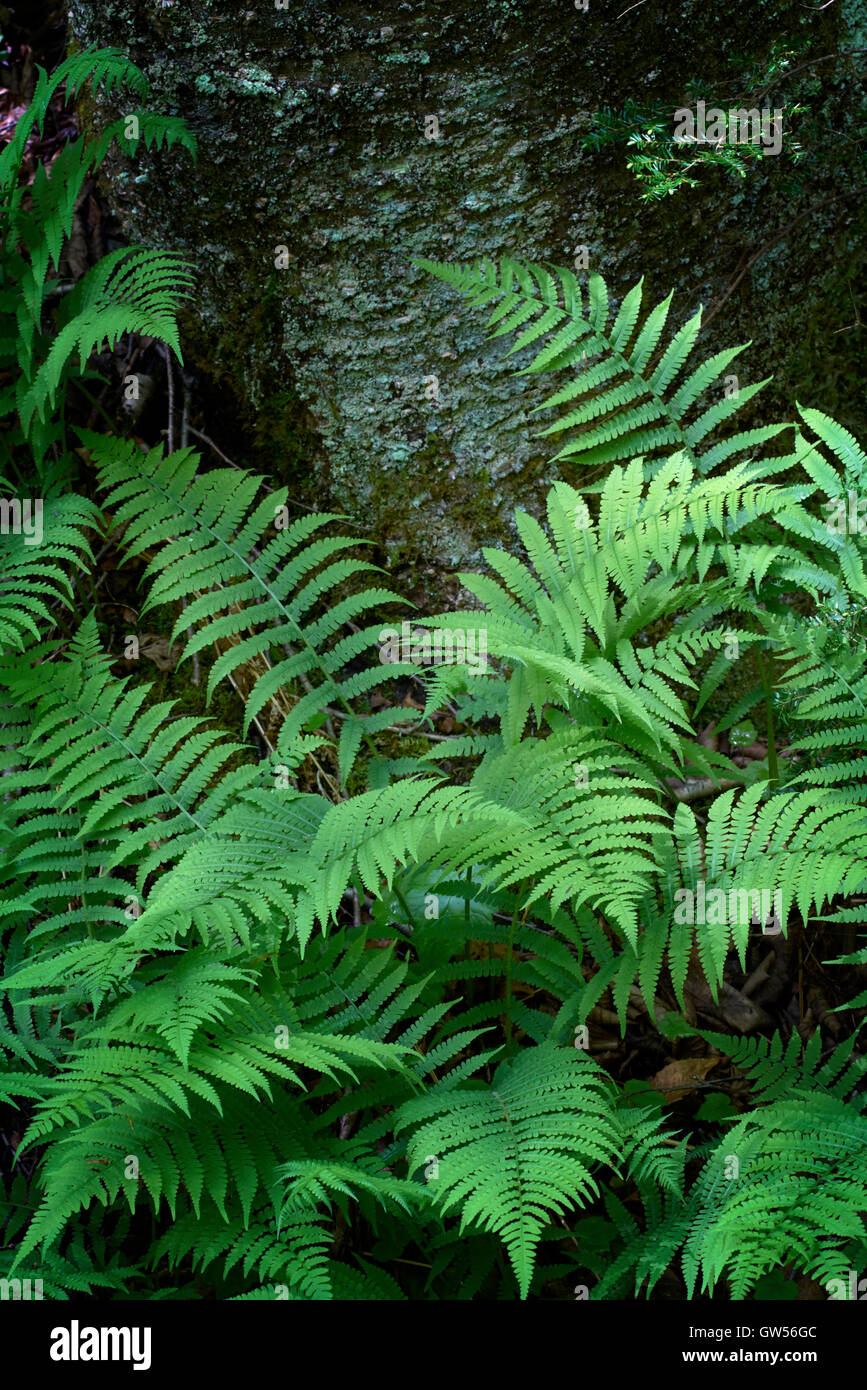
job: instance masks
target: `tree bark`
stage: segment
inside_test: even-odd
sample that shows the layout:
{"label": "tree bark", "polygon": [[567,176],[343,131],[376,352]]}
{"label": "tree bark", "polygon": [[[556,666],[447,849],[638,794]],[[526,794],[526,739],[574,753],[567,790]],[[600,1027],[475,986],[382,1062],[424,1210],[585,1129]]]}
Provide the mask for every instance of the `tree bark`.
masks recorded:
{"label": "tree bark", "polygon": [[[153,109],[184,115],[200,140],[198,162],[175,150],[109,164],[110,196],[134,239],[183,251],[200,271],[196,316],[186,327],[190,353],[233,389],[236,410],[248,413],[261,464],[296,483],[296,492],[343,509],[389,551],[390,563],[424,573],[477,564],[481,545],[508,539],[515,505],[536,511],[557,471],[531,411],[539,390],[513,378],[501,344],[484,345],[484,318],[410,263],[414,256],[463,262],[503,255],[571,266],[576,245],[586,245],[617,300],[644,274],[647,308],[675,288],[672,326],[721,297],[748,259],[793,218],[783,159],[760,160],[744,182],[715,169],[704,172],[700,186],[656,204],[643,202],[621,146],[588,153],[580,141],[594,111],[634,96],[683,103],[694,75],[729,91],[732,53],[759,53],[803,16],[798,4],[715,7],[688,0],[666,6],[590,0],[586,12],[568,0],[384,1],[370,10],[356,4],[266,0],[248,9],[200,0],[73,0],[69,19],[79,44],[119,45],[147,72]],[[849,200],[809,212],[767,255],[758,257],[716,316],[705,351],[752,339],[753,349],[737,362],[742,385],[778,372],[777,384],[758,398],[744,424],[792,416],[794,397],[837,413],[857,429],[860,401],[847,412],[833,394],[846,389],[856,339],[835,331],[853,318],[845,283],[856,272],[858,202]],[[846,46],[845,14],[836,5],[814,22],[827,26],[831,45]],[[126,108],[101,97],[83,110],[95,126]]]}

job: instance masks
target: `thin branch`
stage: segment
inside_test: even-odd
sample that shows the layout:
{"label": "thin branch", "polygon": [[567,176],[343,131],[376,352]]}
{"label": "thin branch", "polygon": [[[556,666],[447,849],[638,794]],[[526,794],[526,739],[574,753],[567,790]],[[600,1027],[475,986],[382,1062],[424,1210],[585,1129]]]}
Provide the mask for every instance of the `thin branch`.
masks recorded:
{"label": "thin branch", "polygon": [[166,366],[168,394],[168,424],[167,439],[169,452],[174,453],[174,380],[170,350],[166,344],[160,344],[161,350]]}
{"label": "thin branch", "polygon": [[854,50],[843,50],[815,58],[778,74],[768,82],[766,86],[757,94],[756,101],[762,100],[773,85],[782,80],[792,76],[801,71],[828,60],[845,57],[853,57],[867,52],[867,48],[862,47]]}
{"label": "thin branch", "polygon": [[787,237],[796,225],[821,208],[842,200],[846,200],[864,193],[866,187],[860,187],[841,194],[837,194],[807,208],[784,227],[782,231],[767,242],[749,259],[733,280],[726,291],[715,305],[702,320],[702,327],[706,328],[717,314],[751,268],[765,253]]}

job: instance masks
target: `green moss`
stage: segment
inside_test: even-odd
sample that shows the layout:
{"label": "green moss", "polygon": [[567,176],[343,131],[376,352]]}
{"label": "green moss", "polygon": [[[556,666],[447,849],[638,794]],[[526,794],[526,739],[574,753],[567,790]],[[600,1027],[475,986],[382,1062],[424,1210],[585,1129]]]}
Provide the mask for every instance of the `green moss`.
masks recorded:
{"label": "green moss", "polygon": [[[292,496],[345,510],[398,561],[428,573],[477,563],[481,546],[511,536],[516,505],[538,512],[553,475],[530,412],[541,385],[511,378],[499,345],[484,345],[483,316],[465,312],[452,294],[410,265],[414,255],[461,261],[506,254],[569,265],[575,244],[585,243],[618,298],[643,274],[650,300],[675,287],[674,327],[698,306],[720,300],[741,265],[781,227],[793,224],[783,240],[761,257],[713,323],[706,350],[754,339],[740,369],[742,383],[778,371],[778,383],[756,400],[744,425],[791,413],[793,397],[835,411],[859,434],[867,423],[858,383],[863,377],[863,335],[835,332],[851,321],[847,284],[863,267],[865,210],[817,202],[808,217],[793,219],[793,190],[779,162],[765,159],[743,186],[712,172],[699,189],[654,206],[643,204],[621,149],[589,154],[580,140],[593,111],[637,93],[679,102],[691,76],[718,86],[730,78],[733,55],[758,52],[787,26],[797,33],[805,16],[797,4],[759,3],[742,12],[717,12],[689,0],[663,10],[642,5],[620,26],[556,0],[487,0],[483,12],[465,0],[436,15],[389,0],[374,18],[361,11],[333,13],[302,0],[289,13],[258,9],[238,15],[218,5],[162,9],[143,0],[96,0],[73,21],[83,42],[123,42],[146,65],[160,109],[184,113],[199,136],[200,158],[194,174],[175,152],[146,159],[148,182],[136,184],[141,167],[111,167],[112,192],[136,237],[186,251],[199,268],[198,319],[187,326],[190,358],[214,373],[249,444],[253,465],[290,481]],[[811,23],[832,50],[839,20],[834,6]],[[425,400],[423,379],[438,377],[441,405]],[[290,268],[274,270],[274,248],[289,246]],[[425,139],[425,117],[440,120],[440,139]]]}

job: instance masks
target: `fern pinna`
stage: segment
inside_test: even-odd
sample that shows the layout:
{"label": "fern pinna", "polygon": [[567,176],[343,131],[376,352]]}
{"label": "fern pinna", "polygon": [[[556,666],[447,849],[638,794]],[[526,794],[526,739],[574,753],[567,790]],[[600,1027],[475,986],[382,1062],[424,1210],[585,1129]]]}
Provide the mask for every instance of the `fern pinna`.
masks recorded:
{"label": "fern pinna", "polygon": [[[826,1285],[864,1260],[862,1050],[855,1034],[828,1053],[817,1029],[804,1051],[797,1031],[744,1038],[694,1026],[698,980],[706,1014],[755,945],[858,927],[867,876],[863,782],[858,765],[863,648],[857,632],[863,585],[860,550],[826,522],[828,501],[845,495],[864,458],[837,424],[806,408],[787,451],[761,461],[752,456],[784,427],[710,442],[729,412],[700,404],[728,362],[718,354],[676,386],[698,333],[693,321],[663,345],[667,303],[640,324],[637,291],[610,317],[606,287],[593,280],[587,307],[572,276],[509,264],[441,274],[486,303],[500,296],[494,325],[538,349],[533,371],[579,372],[559,392],[576,435],[560,459],[607,470],[589,489],[571,474],[551,487],[545,516],[517,515],[522,554],[487,549],[483,573],[460,576],[472,607],[415,621],[434,633],[485,632],[488,665],[381,661],[382,635],[399,601],[333,514],[291,517],[286,493],[237,468],[203,471],[199,456],[80,432],[96,498],[62,495],[46,509],[41,546],[14,532],[0,537],[0,621],[4,724],[0,925],[4,963],[0,1095],[25,1133],[3,1200],[7,1233],[0,1274],[38,1272],[51,1298],[104,1288],[110,1294],[248,1299],[562,1297],[591,1271],[591,1298],[650,1292],[673,1269],[687,1298],[722,1285],[738,1299],[790,1264]],[[244,689],[242,727],[228,732],[114,670],[99,604],[62,632],[97,535],[144,569],[144,613],[163,621],[186,661],[208,659],[207,700],[225,683]],[[635,1018],[726,1059],[738,1104],[691,1143],[657,1106],[608,1075],[596,1036],[601,1014],[622,1030]],[[722,731],[751,714],[791,745],[745,764],[699,736],[711,709]],[[831,607],[854,638],[843,654],[817,618]],[[460,727],[431,738],[444,701]],[[664,1001],[690,1019],[664,1031]]]}

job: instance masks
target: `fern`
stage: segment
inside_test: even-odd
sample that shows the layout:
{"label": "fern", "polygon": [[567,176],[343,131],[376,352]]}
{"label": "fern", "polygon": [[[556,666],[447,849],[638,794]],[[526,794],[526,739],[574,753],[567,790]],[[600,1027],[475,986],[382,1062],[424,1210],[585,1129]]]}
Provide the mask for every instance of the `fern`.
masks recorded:
{"label": "fern", "polygon": [[[826,1282],[857,1262],[863,1249],[863,1055],[857,1032],[825,1055],[818,1030],[808,1042],[692,1031],[746,1077],[723,1133],[678,1135],[656,1107],[641,1107],[588,1054],[582,1036],[644,1000],[651,1019],[669,991],[685,1011],[688,975],[700,970],[712,992],[775,915],[775,933],[859,923],[865,879],[860,550],[824,524],[821,500],[846,496],[864,470],[859,446],[835,423],[807,409],[789,454],[752,456],[779,428],[711,440],[734,406],[701,406],[730,359],[718,354],[686,376],[698,319],[663,344],[667,301],[641,322],[639,290],[611,318],[602,281],[592,280],[586,309],[572,276],[507,263],[503,274],[449,271],[452,281],[497,306],[492,326],[538,351],[530,370],[575,369],[585,347],[595,361],[549,403],[569,404],[567,456],[608,470],[593,490],[555,482],[543,518],[518,513],[523,554],[487,549],[484,573],[460,576],[474,608],[418,620],[432,634],[484,633],[488,663],[380,660],[395,595],[326,513],[291,520],[284,488],[265,496],[261,478],[233,468],[203,473],[195,451],[152,449],[83,432],[102,505],[56,490],[46,501],[40,548],[18,528],[0,538],[0,672],[4,706],[0,812],[0,1097],[20,1115],[19,1172],[5,1193],[4,1278],[42,1268],[53,1297],[101,1289],[120,1297],[261,1299],[546,1297],[587,1252],[581,1221],[602,1219],[612,1249],[592,1296],[648,1292],[680,1259],[687,1295],[722,1287],[738,1298],[784,1261]],[[128,562],[144,562],[144,614],[163,610],[187,661],[208,653],[208,701],[223,680],[244,691],[243,729],[233,738],[131,677],[117,678],[81,583],[95,535],[110,535]],[[73,358],[151,314],[151,329],[178,348],[167,303],[183,272],[132,252],[105,261],[72,294],[54,347],[22,328],[31,437],[46,454]],[[770,754],[746,770],[698,736],[712,709],[721,729],[763,712]],[[59,187],[38,193],[54,229],[44,265],[56,263],[68,210]],[[424,709],[400,708],[379,693],[396,676],[424,691]],[[430,739],[432,715],[447,701],[463,730]],[[89,59],[71,74],[130,77],[123,63]],[[848,647],[814,619],[832,608],[855,638]],[[776,758],[777,724],[797,733],[794,759]],[[25,319],[41,306],[39,275],[28,281]],[[23,277],[42,264],[34,243],[16,266]],[[705,900],[727,905],[719,915],[682,910]],[[70,189],[81,151],[60,166]],[[165,121],[142,139],[173,139]],[[66,609],[86,615],[70,637]]]}
{"label": "fern", "polygon": [[181,258],[140,249],[129,251],[125,248],[107,255],[84,276],[66,300],[57,335],[25,394],[19,393],[18,411],[22,429],[26,432],[36,411],[42,419],[47,405],[52,405],[69,359],[77,352],[82,368],[91,354],[99,350],[105,341],[110,349],[126,334],[135,333],[161,338],[181,357],[175,317],[181,298],[190,294],[193,281],[191,270]]}
{"label": "fern", "polygon": [[87,499],[69,495],[44,504],[40,498],[38,512],[31,513],[31,525],[38,525],[41,532],[38,545],[22,544],[14,529],[0,534],[0,652],[4,656],[24,650],[31,640],[40,638],[44,630],[40,623],[52,628],[52,606],[70,607],[74,592],[65,565],[84,571],[93,557],[85,530],[98,528],[99,512]]}
{"label": "fern", "polygon": [[410,1170],[420,1168],[429,1153],[436,1156],[435,1197],[442,1211],[460,1208],[462,1228],[473,1220],[503,1237],[523,1296],[528,1291],[540,1232],[550,1216],[584,1204],[596,1188],[589,1165],[614,1160],[617,1133],[606,1103],[604,1078],[592,1063],[569,1050],[538,1047],[499,1067],[490,1085],[482,1090],[454,1090],[441,1097],[437,1092],[408,1101],[402,1106],[396,1130],[412,1129],[408,1150]]}
{"label": "fern", "polygon": [[316,513],[284,527],[286,489],[253,506],[260,479],[226,469],[195,477],[197,455],[187,449],[163,458],[160,448],[143,457],[132,442],[122,448],[86,433],[118,524],[124,525],[127,556],[135,556],[161,539],[173,541],[147,568],[145,577],[155,581],[145,610],[193,592],[198,595],[176,626],[171,640],[192,623],[200,626],[183,651],[184,661],[216,640],[230,639],[209,674],[208,695],[243,662],[262,657],[267,667],[246,699],[245,730],[276,691],[294,681],[308,684],[282,728],[286,747],[332,701],[342,704],[346,714],[339,744],[341,777],[348,777],[363,736],[412,717],[411,711],[389,708],[360,722],[350,703],[382,680],[376,666],[354,675],[340,674],[355,658],[377,646],[381,622],[340,636],[342,626],[397,596],[377,587],[324,605],[347,580],[375,569],[368,561],[337,557],[356,541],[332,537],[305,544],[326,523],[339,518]]}
{"label": "fern", "polygon": [[109,92],[127,87],[143,98],[148,95],[148,81],[119,49],[87,50],[65,60],[50,77],[39,68],[32,100],[0,158],[0,367],[8,377],[0,392],[0,416],[17,416],[3,443],[4,470],[15,468],[20,444],[31,449],[37,476],[54,488],[75,460],[47,462],[49,450],[66,450],[64,420],[46,418],[66,382],[74,375],[76,352],[83,363],[106,340],[111,347],[124,333],[137,332],[164,338],[180,356],[175,317],[180,298],[189,293],[190,269],[180,258],[135,247],[111,253],[91,269],[60,305],[53,341],[42,331],[46,305],[58,289],[49,272],[59,270],[61,250],[72,229],[75,209],[88,176],[99,167],[114,142],[132,155],[141,139],[146,145],[179,143],[195,155],[195,139],[180,119],[141,111],[137,139],[129,137],[127,118],[111,124],[98,138],[84,137],[68,142],[52,161],[51,170],[39,165],[30,190],[19,179],[19,170],[30,134],[42,128],[54,93],[63,86],[68,97],[88,82]]}
{"label": "fern", "polygon": [[580,374],[533,409],[542,410],[569,403],[568,412],[542,432],[543,436],[577,430],[553,457],[573,459],[588,468],[675,448],[703,475],[725,460],[776,437],[786,425],[774,425],[730,436],[715,446],[710,445],[711,432],[726,422],[768,382],[758,382],[695,413],[699,405],[744,347],[716,353],[678,382],[696,342],[701,324],[701,310],[686,322],[659,353],[670,307],[671,294],[641,320],[642,280],[624,298],[616,315],[610,312],[608,286],[599,274],[589,276],[586,303],[578,280],[569,270],[524,264],[503,257],[499,268],[487,261],[469,269],[418,258],[415,263],[470,298],[474,307],[498,301],[487,322],[493,339],[522,330],[510,352],[520,352],[548,338],[520,375],[582,367]]}
{"label": "fern", "polygon": [[700,1273],[703,1289],[711,1288],[726,1271],[733,1299],[744,1298],[761,1275],[794,1258],[802,1269],[823,1283],[846,1274],[864,1240],[863,1212],[867,1203],[864,1169],[867,1120],[838,1099],[813,1094],[810,1098],[778,1102],[745,1118],[724,1137],[690,1193],[690,1229],[682,1257],[689,1296]]}
{"label": "fern", "polygon": [[823,1054],[821,1029],[817,1029],[806,1044],[793,1032],[786,1046],[778,1032],[771,1038],[730,1038],[723,1034],[703,1030],[700,1036],[731,1059],[732,1064],[745,1074],[756,1102],[767,1106],[779,1100],[810,1096],[818,1091],[844,1101],[856,1111],[867,1108],[867,1098],[856,1091],[867,1065],[863,1057],[853,1053],[858,1040],[857,1032],[831,1050],[827,1057]]}

